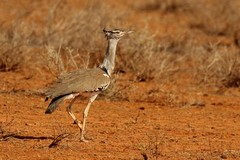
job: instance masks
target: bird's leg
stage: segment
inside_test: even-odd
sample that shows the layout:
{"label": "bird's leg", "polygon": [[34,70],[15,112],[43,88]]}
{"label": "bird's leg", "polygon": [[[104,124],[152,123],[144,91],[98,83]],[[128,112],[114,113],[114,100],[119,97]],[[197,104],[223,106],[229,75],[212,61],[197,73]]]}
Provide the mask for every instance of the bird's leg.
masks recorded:
{"label": "bird's leg", "polygon": [[86,108],[85,109],[83,113],[83,123],[81,133],[81,141],[86,142],[87,142],[84,137],[85,131],[86,121],[88,114],[90,108],[92,103],[96,98],[98,95],[98,93],[97,93],[93,95],[92,95],[88,103]]}
{"label": "bird's leg", "polygon": [[73,104],[77,98],[76,96],[70,103],[67,108],[67,110],[68,114],[72,117],[74,121],[78,126],[80,129],[81,131],[82,129],[83,128],[81,123],[75,116],[71,110],[71,108]]}

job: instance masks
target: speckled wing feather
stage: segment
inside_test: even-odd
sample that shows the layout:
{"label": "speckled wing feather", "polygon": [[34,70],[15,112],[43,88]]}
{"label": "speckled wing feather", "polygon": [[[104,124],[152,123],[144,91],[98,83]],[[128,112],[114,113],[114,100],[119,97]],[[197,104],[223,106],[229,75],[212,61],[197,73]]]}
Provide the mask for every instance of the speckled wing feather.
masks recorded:
{"label": "speckled wing feather", "polygon": [[59,77],[59,79],[51,86],[47,89],[45,93],[46,97],[51,98],[55,98],[60,96],[67,95],[72,93],[87,92],[92,92],[101,91],[106,89],[110,83],[110,78],[107,74],[106,72],[99,68],[96,68],[92,69],[83,69],[70,72],[63,75]]}

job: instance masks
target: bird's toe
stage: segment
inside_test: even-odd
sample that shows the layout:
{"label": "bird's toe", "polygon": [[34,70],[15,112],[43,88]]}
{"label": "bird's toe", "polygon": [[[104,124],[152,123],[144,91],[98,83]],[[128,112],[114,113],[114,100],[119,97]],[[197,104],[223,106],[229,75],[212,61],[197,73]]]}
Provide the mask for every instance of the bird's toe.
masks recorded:
{"label": "bird's toe", "polygon": [[87,143],[91,140],[88,140],[82,137],[80,140],[82,142]]}

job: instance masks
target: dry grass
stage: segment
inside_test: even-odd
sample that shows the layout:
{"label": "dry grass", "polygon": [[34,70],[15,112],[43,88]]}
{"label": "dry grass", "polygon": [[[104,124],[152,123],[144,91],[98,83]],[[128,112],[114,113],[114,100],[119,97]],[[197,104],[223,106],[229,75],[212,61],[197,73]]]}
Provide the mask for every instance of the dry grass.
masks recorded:
{"label": "dry grass", "polygon": [[46,22],[48,26],[44,27],[45,38],[44,42],[51,46],[58,47],[61,41],[62,48],[68,47],[79,48],[80,51],[86,52],[99,52],[104,43],[102,42],[103,36],[101,30],[105,27],[116,25],[120,20],[123,16],[123,12],[113,11],[110,15],[111,10],[106,4],[98,1],[89,1],[86,5],[82,10],[73,9],[68,5],[66,1],[57,1],[57,3],[53,3],[48,14],[47,22]]}
{"label": "dry grass", "polygon": [[122,47],[122,53],[119,54],[119,58],[118,63],[123,70],[130,72],[134,72],[136,76],[136,81],[147,81],[151,80],[155,78],[162,78],[166,76],[169,76],[174,73],[178,70],[178,66],[176,64],[180,61],[182,56],[170,53],[169,52],[170,49],[169,44],[162,44],[158,43],[155,39],[155,35],[149,33],[147,28],[137,31],[131,38],[127,39],[121,43]]}
{"label": "dry grass", "polygon": [[25,56],[24,58],[23,53],[18,46],[11,46],[13,45],[8,43],[3,42],[1,45],[0,54],[0,71],[15,71],[20,69],[25,60]]}
{"label": "dry grass", "polygon": [[[28,30],[23,23],[20,23],[20,24],[16,22],[11,29],[8,30],[3,28],[4,27],[1,28],[0,41],[1,48],[0,49],[0,71],[15,71],[20,69],[26,61],[27,60],[27,56],[29,52],[29,48],[26,45],[26,41],[22,40],[22,37],[29,37],[28,33],[27,29]],[[21,31],[18,30],[22,27]]]}
{"label": "dry grass", "polygon": [[[16,16],[9,28],[5,25],[0,26],[3,33],[0,38],[0,42],[4,46],[0,52],[1,70],[6,71],[11,70],[15,70],[21,63],[25,63],[24,59],[30,55],[25,54],[28,49],[39,48],[42,53],[46,46],[66,50],[70,48],[73,48],[75,52],[80,52],[83,56],[95,54],[91,60],[95,62],[95,61],[102,57],[102,49],[105,44],[103,40],[104,38],[101,30],[105,27],[114,26],[122,27],[119,22],[123,14],[123,13],[116,10],[114,14],[110,14],[110,8],[105,3],[90,1],[86,5],[82,10],[72,9],[70,5],[65,1],[54,0],[50,2],[48,11],[43,13],[41,7],[37,8],[37,5],[41,6],[41,2],[33,3],[31,7],[26,7],[24,11],[17,9],[13,11],[16,15],[21,13],[22,16]],[[44,24],[43,25],[36,21],[32,21],[32,17],[39,12],[42,12],[42,18],[38,20]],[[35,54],[31,57],[35,57],[34,61],[39,61],[42,59],[36,58]],[[52,52],[48,50],[47,52],[51,54]],[[91,23],[88,22],[91,18]],[[32,12],[36,9],[35,13]]]}
{"label": "dry grass", "polygon": [[41,54],[43,60],[44,65],[48,67],[47,68],[52,74],[53,75],[57,77],[58,76],[62,73],[72,70],[75,70],[81,68],[87,68],[89,64],[89,55],[86,56],[86,57],[78,52],[78,50],[76,50],[69,48],[64,48],[66,49],[61,48],[61,46],[57,49],[53,47],[47,46],[46,47],[46,51]]}
{"label": "dry grass", "polygon": [[162,154],[161,151],[161,146],[163,142],[161,137],[158,135],[153,135],[155,136],[149,135],[148,136],[148,141],[146,143],[140,144],[139,143],[138,149],[139,149],[144,160],[153,159],[154,159],[156,160],[160,158]]}
{"label": "dry grass", "polygon": [[135,8],[145,11],[158,11],[162,13],[169,14],[175,13],[177,14],[182,13],[190,18],[189,25],[190,29],[196,29],[200,30],[209,35],[229,35],[233,36],[237,31],[238,33],[239,23],[238,23],[240,16],[239,9],[240,3],[236,0],[229,1],[227,0],[214,0],[210,1],[206,0],[199,1],[195,0],[152,0],[147,2],[141,3],[135,3]]}
{"label": "dry grass", "polygon": [[156,0],[153,0],[146,2],[142,4],[135,4],[135,7],[138,9],[146,11],[151,11],[155,10],[168,13],[167,12],[171,13],[175,12],[186,11],[190,9],[189,4],[190,6],[190,1],[188,0]]}
{"label": "dry grass", "polygon": [[190,14],[194,15],[189,17],[193,17],[190,23],[190,28],[197,29],[201,30],[202,31],[208,35],[229,36],[233,36],[237,32],[239,27],[239,23],[238,22],[240,17],[239,6],[240,5],[238,1],[234,0],[230,2],[231,1],[225,0],[213,0],[212,2],[208,3],[204,2],[206,1],[192,3],[191,7],[193,8],[193,12]]}
{"label": "dry grass", "polygon": [[[42,2],[36,2],[22,10],[14,10],[15,15],[19,14],[12,22],[11,27],[6,27],[4,23],[0,26],[3,33],[0,38],[1,47],[0,52],[0,71],[6,71],[17,70],[30,65],[36,67],[36,64],[46,66],[54,75],[58,75],[63,72],[85,67],[94,67],[99,65],[102,60],[105,51],[106,43],[101,30],[105,27],[116,28],[114,27],[135,29],[134,33],[120,41],[118,50],[117,69],[118,70],[135,74],[135,80],[139,81],[162,80],[181,74],[187,74],[195,72],[199,80],[204,83],[217,83],[221,82],[226,87],[239,87],[239,67],[238,60],[239,56],[237,47],[233,46],[227,46],[223,47],[219,45],[213,47],[207,42],[204,44],[193,43],[191,38],[197,35],[186,34],[170,35],[156,38],[157,33],[150,32],[148,27],[142,28],[130,28],[124,20],[124,17],[127,13],[111,8],[105,3],[101,3],[98,1],[88,1],[81,10],[72,9],[67,1],[60,1],[55,0],[48,4],[49,8],[43,12],[44,8],[38,7]],[[204,2],[200,3],[196,1],[189,3],[189,1],[170,0],[164,1],[155,0],[147,3],[141,3],[146,10],[158,10],[167,14],[177,11],[184,11],[183,14],[187,15],[191,14],[199,18],[189,19],[189,30],[193,30],[199,29],[208,35],[232,36],[236,35],[240,15],[236,9],[237,4],[234,0],[235,5],[225,0],[221,0],[220,4],[214,1],[205,7]],[[34,14],[43,13],[42,19],[40,19],[41,25],[36,21],[31,21]],[[189,68],[190,64],[194,64],[193,68]],[[137,11],[142,13],[142,10]]]}
{"label": "dry grass", "polygon": [[49,148],[56,148],[62,140],[68,137],[70,135],[66,133],[63,133],[59,135],[54,138],[52,142],[49,146]]}
{"label": "dry grass", "polygon": [[199,52],[196,56],[199,58],[195,59],[196,75],[200,82],[204,84],[212,84],[223,87],[239,87],[240,81],[239,73],[240,65],[240,56],[239,51],[238,49],[234,47],[230,48],[224,47],[220,47],[213,45],[210,46],[210,51]]}

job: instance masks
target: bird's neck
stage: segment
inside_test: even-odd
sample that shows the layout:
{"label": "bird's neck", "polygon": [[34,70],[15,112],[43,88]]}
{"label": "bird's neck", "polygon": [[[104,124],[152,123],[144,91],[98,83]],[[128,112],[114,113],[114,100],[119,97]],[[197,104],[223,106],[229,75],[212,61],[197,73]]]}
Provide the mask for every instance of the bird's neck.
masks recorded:
{"label": "bird's neck", "polygon": [[107,73],[110,75],[111,75],[114,69],[115,65],[115,60],[116,50],[118,42],[118,40],[116,39],[109,39],[108,42],[108,44],[105,56],[103,62],[100,66],[102,68],[106,69]]}

